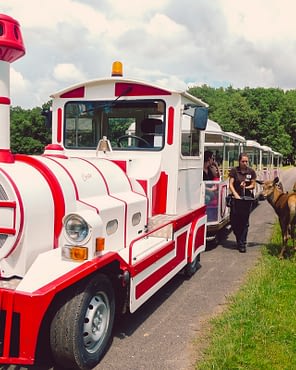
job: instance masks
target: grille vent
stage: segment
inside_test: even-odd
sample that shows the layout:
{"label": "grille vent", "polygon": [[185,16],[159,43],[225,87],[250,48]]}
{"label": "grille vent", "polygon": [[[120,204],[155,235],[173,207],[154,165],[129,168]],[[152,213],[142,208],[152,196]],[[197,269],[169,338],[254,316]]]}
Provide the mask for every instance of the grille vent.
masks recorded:
{"label": "grille vent", "polygon": [[8,237],[8,235],[6,234],[0,234],[0,249],[1,249],[3,245],[4,245],[6,240]]}
{"label": "grille vent", "polygon": [[[7,194],[4,189],[2,185],[0,183],[0,200],[7,200],[9,199]],[[8,235],[6,234],[0,234],[0,248],[2,248],[2,247],[5,243],[8,237]]]}
{"label": "grille vent", "polygon": [[0,183],[0,200],[7,200],[9,199],[7,194],[4,189],[2,185]]}

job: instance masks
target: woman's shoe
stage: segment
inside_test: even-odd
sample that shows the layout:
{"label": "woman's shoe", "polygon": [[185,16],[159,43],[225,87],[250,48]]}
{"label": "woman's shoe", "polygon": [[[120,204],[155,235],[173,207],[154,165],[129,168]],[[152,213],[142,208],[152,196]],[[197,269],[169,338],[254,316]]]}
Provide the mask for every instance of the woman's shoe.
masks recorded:
{"label": "woman's shoe", "polygon": [[239,252],[244,253],[246,253],[246,246],[245,245],[241,245],[240,247],[239,245]]}

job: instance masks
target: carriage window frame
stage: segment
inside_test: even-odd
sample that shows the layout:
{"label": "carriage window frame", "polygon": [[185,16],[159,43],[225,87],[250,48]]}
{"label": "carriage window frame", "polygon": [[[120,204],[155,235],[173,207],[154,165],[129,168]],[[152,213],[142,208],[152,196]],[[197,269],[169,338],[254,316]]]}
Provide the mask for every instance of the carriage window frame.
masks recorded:
{"label": "carriage window frame", "polygon": [[[99,141],[105,135],[110,141],[112,146],[112,150],[126,150],[130,151],[137,150],[160,151],[165,147],[166,124],[166,102],[161,99],[153,99],[124,99],[116,101],[108,100],[94,100],[80,101],[72,100],[67,102],[64,107],[63,143],[66,149],[82,150],[95,150]],[[163,123],[155,127],[154,140],[151,147],[147,147],[140,146],[139,142],[132,138],[128,140],[134,144],[126,143],[123,147],[119,147],[117,139],[121,136],[129,133],[133,134],[131,128],[134,123],[134,135],[139,136],[144,134],[140,128],[141,121],[147,119],[159,119]],[[117,125],[122,132],[118,131]]]}
{"label": "carriage window frame", "polygon": [[182,115],[181,132],[181,154],[182,158],[195,158],[201,156],[201,131],[194,127],[194,122],[193,117],[186,115]]}

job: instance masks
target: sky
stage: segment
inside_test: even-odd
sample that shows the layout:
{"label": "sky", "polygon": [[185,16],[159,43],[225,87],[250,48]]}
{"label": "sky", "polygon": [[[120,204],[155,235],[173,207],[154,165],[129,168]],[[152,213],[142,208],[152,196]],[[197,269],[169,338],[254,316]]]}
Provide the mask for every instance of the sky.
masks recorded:
{"label": "sky", "polygon": [[102,0],[54,0],[50,1],[38,0],[0,0],[0,13],[9,15],[20,23],[26,54],[10,65],[10,91],[11,105],[29,109],[47,103],[51,94],[72,85],[88,80],[110,77],[112,62],[118,60],[123,63],[123,72],[125,77],[148,81],[170,89],[186,90],[188,87],[205,84],[212,87],[274,87],[284,89],[294,89],[296,85],[296,51],[295,18],[296,0]]}

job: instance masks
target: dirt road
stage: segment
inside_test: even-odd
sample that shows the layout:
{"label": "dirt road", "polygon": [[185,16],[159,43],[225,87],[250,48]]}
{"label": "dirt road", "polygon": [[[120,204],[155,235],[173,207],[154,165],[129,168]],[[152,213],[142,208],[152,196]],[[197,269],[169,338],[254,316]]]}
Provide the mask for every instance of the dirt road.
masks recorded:
{"label": "dirt road", "polygon": [[[112,346],[96,369],[111,370],[120,370],[124,368],[131,370],[192,370],[195,359],[195,351],[198,345],[193,348],[192,344],[201,329],[203,323],[224,307],[226,302],[226,297],[234,293],[245,279],[247,271],[254,266],[260,255],[260,248],[270,237],[272,226],[276,219],[274,211],[267,202],[263,200],[251,214],[247,254],[241,254],[235,248],[234,237],[231,232],[223,242],[216,247],[208,250],[201,255],[201,269],[189,280],[184,280],[183,276],[178,275],[133,315],[127,315],[116,327]],[[296,168],[284,171],[281,177],[285,189],[290,189],[296,180]],[[28,369],[23,367],[8,367],[12,369]]]}

